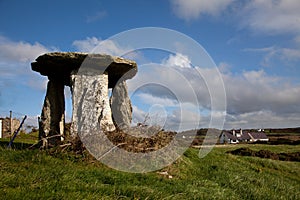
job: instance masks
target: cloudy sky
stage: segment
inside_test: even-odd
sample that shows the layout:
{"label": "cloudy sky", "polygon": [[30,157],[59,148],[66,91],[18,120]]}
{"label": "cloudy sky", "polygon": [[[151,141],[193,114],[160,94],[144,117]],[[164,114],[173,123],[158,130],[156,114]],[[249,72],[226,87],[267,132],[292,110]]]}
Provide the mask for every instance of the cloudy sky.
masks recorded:
{"label": "cloudy sky", "polygon": [[[92,52],[101,43],[100,52],[127,57],[136,60],[139,66],[139,75],[128,82],[134,113],[134,122],[142,122],[146,115],[150,116],[149,123],[158,124],[170,128],[177,129],[178,124],[183,124],[183,129],[213,126],[211,119],[225,119],[224,128],[247,128],[292,127],[300,126],[300,13],[300,2],[296,0],[164,0],[143,1],[139,0],[119,1],[115,0],[57,1],[20,1],[0,0],[0,113],[3,118],[12,109],[15,113],[29,115],[33,119],[40,114],[45,93],[47,79],[31,71],[30,64],[38,56],[46,52],[61,51],[73,51]],[[132,50],[130,41],[126,40],[121,44],[109,38],[125,31],[145,27],[159,27],[179,32],[192,39],[204,48],[213,61],[220,75],[204,62],[199,64],[193,59],[193,55],[201,52],[196,51],[191,54],[179,50],[180,42],[175,38],[170,41],[178,48],[171,52],[162,51],[157,49],[146,49]],[[70,91],[66,89],[66,106],[68,119],[71,115],[71,104]],[[151,41],[153,36],[149,34],[140,36]],[[158,36],[155,40],[166,41]],[[212,102],[216,103],[213,109]],[[225,110],[223,104],[227,104]]]}

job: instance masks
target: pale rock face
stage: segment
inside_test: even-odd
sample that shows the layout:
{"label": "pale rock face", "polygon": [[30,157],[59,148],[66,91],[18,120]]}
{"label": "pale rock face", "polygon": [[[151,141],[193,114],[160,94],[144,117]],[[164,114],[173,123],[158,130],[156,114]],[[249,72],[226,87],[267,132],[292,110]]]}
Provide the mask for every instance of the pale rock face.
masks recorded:
{"label": "pale rock face", "polygon": [[114,122],[116,127],[122,130],[129,128],[131,124],[132,118],[132,108],[130,99],[128,95],[127,85],[126,84],[125,80],[122,80],[117,83],[113,89],[111,99],[110,97],[111,107]]}
{"label": "pale rock face", "polygon": [[73,106],[72,119],[72,133],[74,137],[77,133],[81,137],[88,135],[96,134],[100,131],[111,131],[115,130],[111,114],[108,96],[108,74],[94,74],[93,72],[89,72],[84,74],[74,74],[71,76],[72,82],[72,102]]}
{"label": "pale rock face", "polygon": [[[55,135],[63,135],[64,131],[64,117],[65,119],[64,113],[65,109],[64,90],[64,85],[62,82],[49,80],[47,87],[47,91],[42,110],[41,119],[41,129],[42,131],[39,136],[40,139],[48,137],[50,137],[49,142],[50,144],[54,144],[62,139],[61,138],[61,137]],[[57,137],[52,137],[55,136]]]}

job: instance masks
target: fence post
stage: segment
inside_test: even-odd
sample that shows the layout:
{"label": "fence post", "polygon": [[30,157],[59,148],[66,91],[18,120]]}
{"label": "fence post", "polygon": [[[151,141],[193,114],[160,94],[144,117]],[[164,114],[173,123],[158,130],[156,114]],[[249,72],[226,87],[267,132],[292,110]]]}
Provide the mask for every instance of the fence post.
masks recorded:
{"label": "fence post", "polygon": [[26,114],[22,121],[19,127],[15,132],[8,145],[8,149],[9,147],[10,149],[13,142],[21,128],[23,124],[27,117]]}
{"label": "fence post", "polygon": [[12,138],[13,134],[13,122],[12,115],[12,111],[10,111],[10,140]]}
{"label": "fence post", "polygon": [[2,138],[2,119],[0,119],[0,138]]}

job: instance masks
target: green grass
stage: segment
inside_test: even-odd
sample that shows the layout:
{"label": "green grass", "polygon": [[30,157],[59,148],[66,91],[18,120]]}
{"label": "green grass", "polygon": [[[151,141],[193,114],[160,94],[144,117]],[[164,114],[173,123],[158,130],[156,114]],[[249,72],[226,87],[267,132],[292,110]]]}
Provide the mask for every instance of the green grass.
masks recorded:
{"label": "green grass", "polygon": [[276,152],[291,152],[300,151],[300,146],[281,145],[277,146],[265,145],[228,145],[217,147],[203,159],[198,158],[198,150],[190,149],[176,162],[161,171],[166,171],[174,177],[170,179],[155,172],[143,174],[135,174],[116,171],[83,156],[70,153],[56,153],[50,155],[49,151],[29,150],[9,150],[3,147],[0,148],[0,188],[1,194],[0,199],[300,199],[300,162],[290,162],[278,161],[253,157],[242,157],[224,153],[227,151],[246,146],[254,150],[267,149]]}
{"label": "green grass", "polygon": [[[16,144],[18,147],[22,146],[26,146],[31,145],[37,142],[38,142],[38,132],[33,132],[29,134],[23,133],[25,132],[20,132],[16,137],[14,141],[16,147]],[[0,142],[3,142],[8,144],[10,140],[10,138],[0,138]]]}

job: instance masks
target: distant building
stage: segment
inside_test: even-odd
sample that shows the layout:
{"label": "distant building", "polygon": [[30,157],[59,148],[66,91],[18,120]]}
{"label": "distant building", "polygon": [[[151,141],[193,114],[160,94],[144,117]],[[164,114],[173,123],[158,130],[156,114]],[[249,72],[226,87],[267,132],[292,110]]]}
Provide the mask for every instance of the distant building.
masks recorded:
{"label": "distant building", "polygon": [[261,131],[259,132],[254,132],[244,131],[241,129],[237,131],[235,130],[227,131],[223,131],[221,135],[220,136],[220,143],[222,144],[226,143],[233,144],[241,143],[262,141],[265,142],[269,141],[269,139],[265,133]]}
{"label": "distant building", "polygon": [[229,132],[225,131],[223,131],[220,137],[220,143],[225,144],[223,143],[235,144],[239,142],[237,137],[233,134]]}
{"label": "distant building", "polygon": [[251,132],[249,133],[248,133],[251,138],[250,142],[251,141],[254,142],[258,141],[262,141],[266,142],[270,140],[269,139],[265,133],[263,132]]}
{"label": "distant building", "polygon": [[[8,117],[4,118],[0,118],[0,138],[6,138],[10,137],[11,132],[10,127],[10,118]],[[20,122],[19,120],[14,118],[13,120],[12,118],[12,131],[15,132],[18,128],[20,126]]]}

